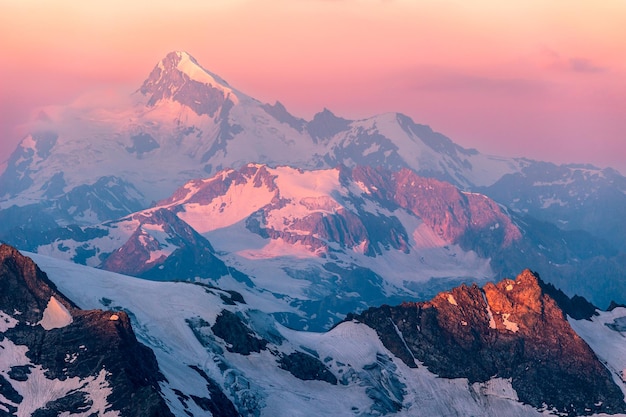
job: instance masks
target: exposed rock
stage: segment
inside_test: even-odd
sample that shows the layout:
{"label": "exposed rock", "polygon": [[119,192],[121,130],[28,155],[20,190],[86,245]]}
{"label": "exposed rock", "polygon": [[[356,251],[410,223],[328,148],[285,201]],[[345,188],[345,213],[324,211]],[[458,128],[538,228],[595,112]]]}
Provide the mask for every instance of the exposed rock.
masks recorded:
{"label": "exposed rock", "polygon": [[[159,381],[163,379],[152,351],[137,341],[127,314],[122,311],[116,313],[118,320],[110,321],[112,313],[99,310],[82,310],[61,294],[43,272],[29,259],[7,245],[0,245],[0,311],[16,320],[15,325],[7,329],[2,335],[16,345],[27,347],[26,355],[32,365],[28,365],[12,366],[8,374],[14,381],[24,381],[29,379],[33,365],[40,365],[48,379],[63,381],[69,378],[86,379],[100,375],[103,370],[111,391],[106,400],[112,409],[119,410],[122,416],[172,416],[171,412],[160,395]],[[89,410],[92,404],[84,390],[76,390],[50,402],[35,412],[37,416],[57,415],[63,412],[75,413]],[[61,326],[46,330],[39,324],[52,296],[71,317],[71,321],[67,321]],[[10,393],[10,381],[4,379],[8,384],[2,384],[4,393]]]}
{"label": "exposed rock", "polygon": [[267,341],[257,338],[249,327],[246,326],[238,315],[227,310],[223,310],[217,317],[215,324],[211,328],[214,334],[228,343],[227,350],[244,355],[248,355],[253,352],[259,352],[266,347]]}
{"label": "exposed rock", "polygon": [[584,319],[589,320],[594,316],[598,315],[597,310],[598,308],[588,301],[583,297],[576,295],[570,298],[559,289],[558,289],[552,284],[539,280],[541,286],[543,291],[555,300],[561,310],[570,317],[576,320]]}
{"label": "exposed rock", "polygon": [[350,121],[336,116],[330,111],[325,108],[322,112],[315,114],[313,120],[306,124],[306,129],[309,133],[315,142],[320,142],[331,137],[340,132],[346,130],[350,127]]}
{"label": "exposed rock", "polygon": [[616,308],[621,307],[626,308],[626,305],[619,303],[617,303],[613,300],[612,300],[609,305],[607,309],[607,311],[611,311],[615,309]]}
{"label": "exposed rock", "polygon": [[145,96],[149,97],[147,105],[154,106],[161,100],[168,99],[178,102],[190,108],[199,115],[207,114],[212,118],[229,97],[217,82],[213,85],[193,79],[185,72],[178,67],[181,63],[201,69],[195,60],[184,52],[171,52],[154,68],[139,90]]}
{"label": "exposed rock", "polygon": [[[146,215],[139,214],[135,216],[140,223],[138,228],[123,246],[114,252],[103,262],[102,267],[110,271],[157,280],[177,280],[192,279],[200,275],[210,278],[218,278],[229,273],[226,265],[214,255],[214,249],[208,241],[187,224],[170,211],[165,209],[158,209]],[[167,255],[163,254],[154,260],[153,252],[159,253],[163,243],[153,237],[143,229],[144,225],[160,227],[167,236],[167,244],[177,248]]]}
{"label": "exposed rock", "polygon": [[396,172],[387,171],[381,168],[376,169],[364,166],[353,168],[351,175],[354,181],[361,182],[369,191],[370,195],[392,209],[398,207],[403,208],[420,218],[447,242],[460,244],[465,247],[476,245],[488,254],[488,248],[506,247],[516,240],[521,239],[521,233],[495,202],[483,195],[462,192],[451,184],[434,179],[422,177],[409,169],[402,169]]}
{"label": "exposed rock", "polygon": [[189,367],[193,369],[207,382],[207,389],[210,394],[210,398],[198,397],[192,394],[191,397],[196,404],[205,411],[210,411],[212,416],[227,417],[239,417],[240,415],[232,402],[221,390],[218,384],[213,380],[200,368],[193,365]]}
{"label": "exposed rock", "polygon": [[540,279],[527,269],[514,280],[504,280],[496,284],[489,283],[482,290],[475,285],[458,287],[449,292],[440,294],[430,301],[421,303],[407,303],[397,307],[371,308],[356,318],[375,329],[386,347],[412,368],[421,362],[431,371],[445,378],[467,378],[471,382],[483,382],[493,377],[509,378],[521,401],[540,408],[544,405],[570,415],[584,415],[601,412],[614,413],[626,411],[623,394],[612,380],[609,372],[599,361],[591,349],[572,329],[557,304],[543,289]]}
{"label": "exposed rock", "polygon": [[308,354],[301,352],[293,352],[280,358],[278,362],[280,367],[288,371],[294,376],[302,380],[316,380],[328,382],[333,385],[337,385],[337,379],[320,360]]}

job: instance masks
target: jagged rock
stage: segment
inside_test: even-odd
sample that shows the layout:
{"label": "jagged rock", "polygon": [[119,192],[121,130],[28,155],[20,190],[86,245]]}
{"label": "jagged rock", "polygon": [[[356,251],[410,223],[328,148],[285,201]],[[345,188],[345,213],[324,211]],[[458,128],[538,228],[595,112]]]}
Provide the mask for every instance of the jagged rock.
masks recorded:
{"label": "jagged rock", "polygon": [[294,352],[283,356],[278,361],[280,367],[288,371],[297,378],[304,380],[318,380],[327,382],[333,385],[337,385],[337,379],[320,360],[308,354],[301,352]]}
{"label": "jagged rock", "polygon": [[[178,280],[193,279],[197,276],[201,275],[205,277],[218,278],[229,273],[226,265],[214,255],[214,250],[208,240],[200,235],[196,231],[170,211],[165,209],[159,209],[145,214],[136,214],[135,219],[140,223],[135,231],[124,245],[109,255],[102,265],[104,269],[120,273],[156,280]],[[166,242],[162,242],[145,231],[145,227],[159,228],[167,235]],[[165,243],[175,248],[171,253],[154,258],[153,253],[159,253]]]}
{"label": "jagged rock", "polygon": [[199,397],[194,395],[190,396],[195,403],[204,410],[211,412],[212,416],[227,417],[240,417],[240,415],[230,399],[222,392],[218,384],[213,380],[201,369],[193,365],[189,367],[196,371],[207,383],[207,389],[210,394],[210,398]]}
{"label": "jagged rock", "polygon": [[[122,311],[113,313],[99,310],[82,310],[59,292],[56,287],[32,261],[7,245],[0,245],[0,311],[15,321],[1,336],[17,346],[27,347],[26,356],[31,364],[11,367],[8,374],[13,381],[25,381],[29,379],[34,366],[42,366],[46,379],[62,381],[77,378],[87,381],[96,378],[104,372],[105,381],[111,391],[106,400],[112,410],[119,410],[122,416],[172,416],[171,412],[160,395],[159,382],[164,379],[160,372],[153,352],[138,342],[133,331],[128,315]],[[80,390],[74,390],[47,403],[32,414],[39,416],[57,415],[63,412],[74,413],[88,411],[93,403],[88,397],[88,386],[86,382]],[[2,395],[17,404],[21,403],[15,395],[11,395],[11,382],[3,378]]]}
{"label": "jagged rock", "polygon": [[422,362],[431,371],[445,378],[466,378],[471,382],[483,382],[493,377],[510,378],[520,400],[539,408],[543,406],[571,415],[582,415],[601,412],[614,413],[626,411],[623,394],[612,380],[609,372],[599,361],[586,343],[572,330],[563,312],[543,288],[540,278],[527,269],[514,280],[504,280],[496,284],[489,283],[482,289],[476,286],[462,286],[437,296],[429,302],[404,304],[396,307],[371,308],[355,318],[376,330],[386,347],[413,368]]}
{"label": "jagged rock", "polygon": [[229,344],[226,348],[230,351],[244,355],[248,355],[253,352],[259,352],[266,347],[267,341],[257,338],[252,331],[245,325],[240,317],[237,314],[224,309],[217,317],[215,324],[211,328],[214,334],[222,339]]}

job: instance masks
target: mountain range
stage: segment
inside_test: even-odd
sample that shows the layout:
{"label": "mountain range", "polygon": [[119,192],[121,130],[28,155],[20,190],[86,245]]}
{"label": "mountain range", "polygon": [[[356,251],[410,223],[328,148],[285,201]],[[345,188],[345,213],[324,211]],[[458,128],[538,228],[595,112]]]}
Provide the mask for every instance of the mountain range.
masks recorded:
{"label": "mountain range", "polygon": [[[308,121],[291,115],[281,103],[264,104],[236,89],[184,52],[172,52],[159,62],[136,92],[103,105],[83,100],[42,110],[0,174],[0,240],[31,254],[69,298],[40,273],[19,283],[19,268],[38,269],[15,250],[2,246],[12,278],[7,291],[31,295],[2,305],[6,349],[22,356],[0,369],[0,411],[15,414],[144,415],[115,392],[141,390],[153,415],[298,415],[300,409],[320,415],[413,415],[419,408],[441,416],[446,409],[465,415],[518,415],[551,412],[572,415],[624,412],[621,352],[606,351],[598,337],[621,337],[620,307],[602,313],[593,305],[614,307],[626,303],[626,179],[613,169],[492,156],[459,146],[446,137],[398,112],[349,121],[325,109]],[[104,341],[134,351],[123,360],[145,362],[146,375],[129,374],[115,357],[81,373],[45,359],[33,340],[59,341],[58,332],[73,339],[104,331]],[[39,369],[48,380],[71,380],[48,405],[23,402],[30,385],[17,384],[26,369]],[[118,381],[106,399],[96,396],[92,384]],[[83,355],[82,347],[63,345],[56,357]],[[58,327],[47,328],[46,310]],[[107,328],[122,330],[113,342]],[[524,271],[516,280],[491,284]],[[350,400],[337,403],[338,392]],[[33,318],[20,315],[32,309]]]}
{"label": "mountain range", "polygon": [[150,281],[124,276],[39,255],[31,254],[45,273],[27,257],[7,246],[0,246],[0,285],[21,296],[0,298],[2,348],[0,406],[7,415],[213,416],[253,416],[334,415],[338,416],[427,415],[523,416],[544,415],[625,415],[623,372],[626,356],[622,348],[626,308],[618,307],[603,313],[584,301],[569,298],[528,270],[495,284],[460,286],[424,302],[371,308],[358,315],[350,315],[326,333],[301,332],[282,326],[260,308],[267,307],[261,296],[249,298],[200,283]]}

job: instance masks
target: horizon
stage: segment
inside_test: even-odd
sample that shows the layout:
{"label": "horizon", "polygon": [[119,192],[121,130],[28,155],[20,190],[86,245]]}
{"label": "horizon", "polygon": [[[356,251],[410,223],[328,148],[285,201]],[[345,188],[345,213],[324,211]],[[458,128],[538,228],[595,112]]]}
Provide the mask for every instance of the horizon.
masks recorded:
{"label": "horizon", "polygon": [[558,163],[581,163],[616,169],[626,174],[625,118],[620,110],[626,108],[626,67],[620,58],[626,37],[620,35],[620,16],[626,15],[626,5],[615,0],[592,6],[578,0],[563,6],[538,2],[506,4],[483,0],[469,7],[461,2],[346,0],[337,1],[303,0],[292,3],[280,0],[261,5],[253,1],[189,2],[183,7],[139,1],[128,5],[116,0],[101,6],[69,1],[48,5],[31,2],[4,2],[0,28],[3,39],[14,39],[0,46],[4,56],[13,56],[0,71],[4,83],[0,100],[1,167],[22,137],[19,126],[41,106],[66,104],[94,90],[136,90],[158,61],[172,50],[186,50],[204,68],[224,78],[233,87],[267,104],[280,101],[290,113],[308,120],[325,108],[346,119],[359,119],[389,112],[403,113],[445,135],[459,145],[486,153],[509,157],[524,157]]}

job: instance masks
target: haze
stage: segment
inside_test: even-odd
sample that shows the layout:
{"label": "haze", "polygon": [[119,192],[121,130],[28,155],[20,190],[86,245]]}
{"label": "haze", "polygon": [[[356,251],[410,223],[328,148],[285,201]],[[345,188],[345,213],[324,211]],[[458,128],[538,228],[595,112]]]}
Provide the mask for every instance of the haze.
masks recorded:
{"label": "haze", "polygon": [[173,2],[112,0],[105,2],[0,0],[0,51],[4,57],[0,72],[0,167],[25,132],[20,127],[41,105],[68,103],[81,94],[96,89],[121,89],[133,93],[157,62],[170,50],[187,50],[206,68],[222,76],[234,87],[264,102],[280,101],[295,115],[309,119],[326,106],[340,117],[360,118],[391,111],[401,112],[449,136],[454,142],[489,153],[562,162],[588,162],[626,172],[626,61],[623,56],[626,49],[626,3],[620,0],[589,1],[527,1],[343,0],[225,0]]}

